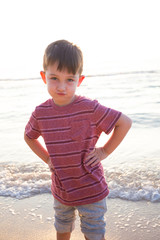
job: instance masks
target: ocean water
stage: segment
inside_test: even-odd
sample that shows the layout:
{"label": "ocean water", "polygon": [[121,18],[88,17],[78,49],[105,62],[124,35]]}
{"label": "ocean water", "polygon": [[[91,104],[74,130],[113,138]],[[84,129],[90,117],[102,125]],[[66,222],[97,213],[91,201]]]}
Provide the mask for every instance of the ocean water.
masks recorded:
{"label": "ocean water", "polygon": [[[130,201],[139,201],[144,200],[154,202],[160,202],[160,71],[154,71],[116,72],[112,74],[88,76],[82,85],[78,90],[77,94],[87,96],[93,99],[98,99],[100,103],[123,112],[129,116],[133,122],[132,128],[124,140],[116,150],[107,158],[103,162],[105,175],[110,191],[109,198],[117,198],[126,199]],[[27,197],[31,197],[37,194],[51,193],[50,188],[51,183],[49,170],[45,164],[33,154],[23,140],[23,134],[25,126],[35,106],[45,101],[49,96],[43,82],[39,79],[17,79],[13,80],[0,80],[0,162],[0,196],[22,199]],[[102,134],[96,146],[102,146],[109,137],[104,134]]]}

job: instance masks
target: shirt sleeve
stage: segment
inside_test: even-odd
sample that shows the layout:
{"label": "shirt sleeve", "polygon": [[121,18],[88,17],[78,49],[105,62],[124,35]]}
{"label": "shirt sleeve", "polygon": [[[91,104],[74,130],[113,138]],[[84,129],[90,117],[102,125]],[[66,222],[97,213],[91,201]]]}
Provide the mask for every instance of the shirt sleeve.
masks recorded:
{"label": "shirt sleeve", "polygon": [[37,139],[41,134],[39,127],[37,118],[36,117],[36,109],[32,114],[25,128],[25,134],[31,139]]}
{"label": "shirt sleeve", "polygon": [[106,132],[104,133],[109,134],[113,129],[114,128],[116,123],[120,117],[122,113],[116,110],[109,108],[106,107],[102,105],[96,100],[95,101],[94,114],[94,118],[97,129],[101,132]]}

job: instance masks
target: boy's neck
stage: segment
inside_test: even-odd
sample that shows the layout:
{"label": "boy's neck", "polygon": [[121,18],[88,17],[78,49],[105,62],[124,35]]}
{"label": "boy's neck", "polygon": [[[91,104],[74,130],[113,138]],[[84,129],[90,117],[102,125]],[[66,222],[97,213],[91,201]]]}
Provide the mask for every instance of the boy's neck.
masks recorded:
{"label": "boy's neck", "polygon": [[59,107],[64,107],[69,105],[74,102],[77,96],[78,95],[74,95],[71,101],[65,104],[60,105],[62,104],[56,104],[56,103],[52,97],[52,99],[55,105]]}

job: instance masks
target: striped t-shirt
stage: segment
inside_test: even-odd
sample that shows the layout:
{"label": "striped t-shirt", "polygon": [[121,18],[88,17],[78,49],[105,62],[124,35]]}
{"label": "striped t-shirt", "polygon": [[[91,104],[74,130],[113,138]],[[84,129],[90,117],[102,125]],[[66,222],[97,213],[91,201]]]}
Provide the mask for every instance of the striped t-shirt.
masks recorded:
{"label": "striped t-shirt", "polygon": [[54,172],[52,174],[52,184],[51,188],[53,196],[62,203],[66,205],[71,205],[73,206],[93,203],[101,200],[108,195],[109,191],[103,172],[103,167],[100,163],[93,167],[87,166],[85,160],[88,153],[94,149],[96,143],[102,132],[109,134],[114,127],[121,114],[120,112],[103,106],[96,100],[91,100],[81,96],[76,96],[75,100],[68,105],[62,107],[55,105],[52,99],[47,100],[46,102],[36,107],[35,111],[33,112],[25,130],[27,136],[32,139],[36,139],[41,135],[43,138],[54,168]]}

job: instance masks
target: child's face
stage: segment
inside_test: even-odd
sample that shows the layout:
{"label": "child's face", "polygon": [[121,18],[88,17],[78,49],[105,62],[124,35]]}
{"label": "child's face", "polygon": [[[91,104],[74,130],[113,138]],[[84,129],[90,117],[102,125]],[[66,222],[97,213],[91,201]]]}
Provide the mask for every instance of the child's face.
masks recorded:
{"label": "child's face", "polygon": [[41,72],[41,75],[43,80],[47,85],[48,92],[53,99],[55,104],[59,106],[64,106],[69,104],[74,101],[77,85],[80,85],[80,82],[84,79],[80,79],[85,77],[81,76],[80,77],[78,73],[77,73],[74,75],[66,70],[62,70],[62,71],[57,70],[57,64],[54,64],[49,66],[48,67],[44,75],[44,72]]}

